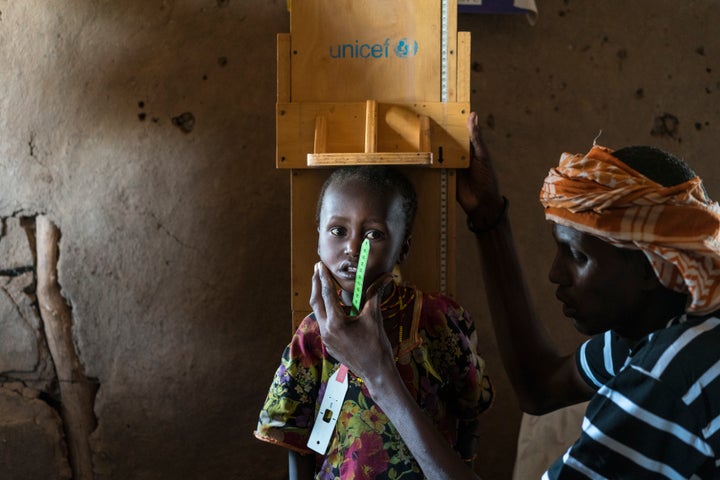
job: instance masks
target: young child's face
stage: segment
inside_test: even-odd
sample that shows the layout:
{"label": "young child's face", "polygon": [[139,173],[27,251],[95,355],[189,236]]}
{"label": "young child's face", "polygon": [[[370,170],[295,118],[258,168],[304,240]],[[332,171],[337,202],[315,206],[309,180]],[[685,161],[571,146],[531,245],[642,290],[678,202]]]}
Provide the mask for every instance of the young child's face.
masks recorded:
{"label": "young child's face", "polygon": [[325,193],[320,213],[318,232],[318,251],[321,261],[327,266],[338,283],[346,293],[353,292],[361,244],[366,237],[370,240],[370,253],[366,268],[364,289],[384,273],[392,271],[394,265],[404,258],[409,248],[409,239],[405,239],[405,215],[402,209],[402,200],[398,194],[380,195],[370,192],[362,183],[348,183],[341,186],[330,185]]}

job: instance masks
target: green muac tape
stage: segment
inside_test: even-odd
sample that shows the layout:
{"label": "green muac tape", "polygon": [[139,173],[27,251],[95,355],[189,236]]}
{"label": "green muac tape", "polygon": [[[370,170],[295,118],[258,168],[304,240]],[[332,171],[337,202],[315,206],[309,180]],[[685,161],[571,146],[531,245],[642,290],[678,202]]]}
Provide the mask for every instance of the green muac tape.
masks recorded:
{"label": "green muac tape", "polygon": [[363,293],[365,272],[369,255],[370,247],[369,239],[365,238],[362,244],[358,264],[352,302],[351,315],[357,315],[359,312]]}

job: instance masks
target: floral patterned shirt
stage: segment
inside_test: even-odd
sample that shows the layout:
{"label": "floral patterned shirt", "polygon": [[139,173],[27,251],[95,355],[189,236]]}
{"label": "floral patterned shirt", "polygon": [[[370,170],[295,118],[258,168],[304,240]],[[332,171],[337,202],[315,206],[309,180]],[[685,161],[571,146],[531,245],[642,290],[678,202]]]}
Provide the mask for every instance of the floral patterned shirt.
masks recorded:
{"label": "floral patterned shirt", "polygon": [[[419,466],[382,410],[374,403],[362,381],[350,372],[348,390],[332,437],[325,456],[317,455],[306,446],[329,379],[340,365],[324,348],[315,316],[311,315],[303,320],[285,351],[261,412],[255,436],[261,440],[281,445],[301,453],[315,454],[317,462],[317,480],[333,479],[345,480],[420,479],[424,477]],[[485,373],[484,362],[476,352],[476,333],[472,319],[466,311],[449,298],[439,294],[424,294],[412,287],[396,286],[381,307],[386,329],[396,352],[396,365],[409,391],[450,443],[454,444],[458,424],[474,421],[492,402],[492,388]]]}

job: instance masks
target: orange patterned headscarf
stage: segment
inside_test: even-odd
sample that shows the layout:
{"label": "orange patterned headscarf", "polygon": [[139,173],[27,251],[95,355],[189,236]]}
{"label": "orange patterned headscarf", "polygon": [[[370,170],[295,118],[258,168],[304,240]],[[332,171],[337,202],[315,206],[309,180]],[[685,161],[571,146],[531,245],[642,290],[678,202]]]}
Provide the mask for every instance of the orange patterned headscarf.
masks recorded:
{"label": "orange patterned headscarf", "polygon": [[640,174],[612,155],[613,150],[595,145],[587,155],[563,153],[557,167],[550,170],[539,195],[548,220],[588,233],[621,248],[638,249],[645,253],[661,283],[672,290],[689,294],[690,300],[686,310],[695,313],[711,313],[720,308],[720,206],[708,198],[698,177],[673,187],[665,187]]}

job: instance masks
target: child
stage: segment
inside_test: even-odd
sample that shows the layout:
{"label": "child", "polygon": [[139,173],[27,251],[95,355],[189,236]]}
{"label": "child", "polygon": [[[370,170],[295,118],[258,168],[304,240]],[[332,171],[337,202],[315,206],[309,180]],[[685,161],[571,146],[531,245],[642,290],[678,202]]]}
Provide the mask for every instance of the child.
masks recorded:
{"label": "child", "polygon": [[[394,427],[368,394],[361,379],[349,372],[349,385],[335,429],[324,457],[306,447],[328,380],[340,365],[325,351],[315,318],[311,315],[303,320],[285,351],[262,410],[255,436],[261,440],[281,445],[290,449],[290,479],[423,479],[423,474]],[[469,314],[452,300],[440,294],[425,294],[413,287],[392,282],[385,290],[381,307],[385,330],[395,352],[397,368],[411,394],[461,456],[471,464],[474,457],[477,416],[491,404],[492,392],[482,359],[476,354],[475,328]],[[344,306],[351,306],[361,245],[366,237],[371,243],[364,284],[365,288],[403,261],[409,252],[412,225],[417,207],[416,194],[409,180],[392,166],[358,166],[337,168],[325,183],[319,196],[316,217],[318,228],[318,255],[336,280]]]}

